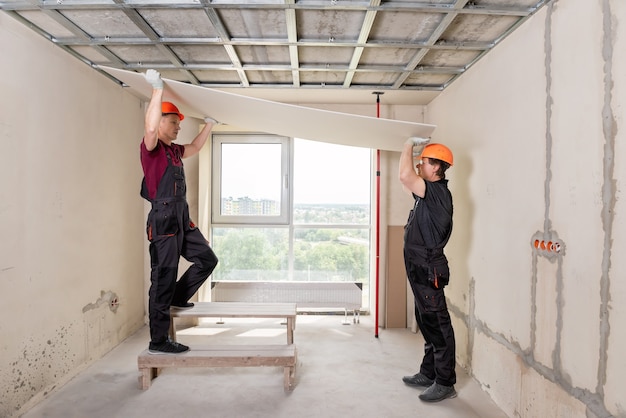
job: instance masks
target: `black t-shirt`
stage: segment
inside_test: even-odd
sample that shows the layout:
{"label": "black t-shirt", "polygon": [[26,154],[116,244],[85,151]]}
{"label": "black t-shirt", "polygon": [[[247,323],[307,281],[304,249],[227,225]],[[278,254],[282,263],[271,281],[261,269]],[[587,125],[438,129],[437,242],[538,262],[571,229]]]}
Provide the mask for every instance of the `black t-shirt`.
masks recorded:
{"label": "black t-shirt", "polygon": [[447,186],[447,180],[443,179],[435,182],[430,182],[426,181],[426,190],[424,198],[420,198],[414,194],[415,202],[414,206],[410,213],[405,230],[404,239],[405,247],[420,247],[423,249],[443,249],[449,239],[452,229],[452,223],[453,207],[452,196]]}

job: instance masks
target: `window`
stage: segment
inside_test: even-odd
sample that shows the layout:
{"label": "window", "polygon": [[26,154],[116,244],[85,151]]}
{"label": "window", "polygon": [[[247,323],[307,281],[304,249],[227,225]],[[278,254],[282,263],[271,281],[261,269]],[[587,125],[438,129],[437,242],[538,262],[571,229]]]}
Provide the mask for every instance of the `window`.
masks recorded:
{"label": "window", "polygon": [[[369,287],[370,259],[370,239],[371,153],[369,149],[265,135],[222,135],[213,135],[213,194],[212,246],[221,261],[211,277],[213,281],[353,281],[362,282],[364,294]],[[364,301],[370,300],[365,294]]]}
{"label": "window", "polygon": [[258,135],[252,140],[249,136],[235,135],[220,135],[213,138],[213,166],[220,168],[214,171],[212,188],[213,192],[212,209],[214,223],[255,224],[284,224],[288,223],[289,187],[288,181],[289,161],[289,146],[287,138],[282,137]]}

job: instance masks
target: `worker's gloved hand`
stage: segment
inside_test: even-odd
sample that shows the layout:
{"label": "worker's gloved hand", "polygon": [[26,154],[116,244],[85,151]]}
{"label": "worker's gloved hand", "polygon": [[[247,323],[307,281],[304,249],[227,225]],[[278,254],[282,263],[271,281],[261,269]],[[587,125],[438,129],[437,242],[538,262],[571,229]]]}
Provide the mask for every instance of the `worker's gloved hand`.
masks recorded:
{"label": "worker's gloved hand", "polygon": [[210,123],[214,125],[218,125],[221,124],[221,123],[214,119],[210,117],[205,117],[204,120],[205,123]]}
{"label": "worker's gloved hand", "polygon": [[421,154],[425,146],[430,142],[430,138],[413,137],[409,137],[405,143],[413,146],[413,156],[418,158]]}
{"label": "worker's gloved hand", "polygon": [[161,76],[159,72],[153,69],[148,69],[144,75],[146,80],[149,84],[151,84],[154,89],[163,89],[163,80],[162,82]]}

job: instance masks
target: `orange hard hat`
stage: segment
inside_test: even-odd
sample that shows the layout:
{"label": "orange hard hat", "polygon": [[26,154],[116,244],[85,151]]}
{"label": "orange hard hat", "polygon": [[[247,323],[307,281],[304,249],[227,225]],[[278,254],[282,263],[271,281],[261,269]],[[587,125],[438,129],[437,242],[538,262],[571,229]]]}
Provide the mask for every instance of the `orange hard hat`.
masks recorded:
{"label": "orange hard hat", "polygon": [[183,118],[184,120],[184,116],[174,104],[170,102],[162,102],[162,114],[177,114],[182,122]]}
{"label": "orange hard hat", "polygon": [[431,158],[443,161],[447,163],[451,166],[453,165],[453,155],[450,149],[444,145],[436,143],[432,143],[425,146],[419,158]]}

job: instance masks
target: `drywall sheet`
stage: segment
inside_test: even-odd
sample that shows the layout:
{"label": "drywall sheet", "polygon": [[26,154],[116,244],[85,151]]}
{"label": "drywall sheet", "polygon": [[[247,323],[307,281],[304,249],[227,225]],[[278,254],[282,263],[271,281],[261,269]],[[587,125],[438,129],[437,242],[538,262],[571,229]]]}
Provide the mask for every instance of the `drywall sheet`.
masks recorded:
{"label": "drywall sheet", "polygon": [[[323,110],[253,98],[163,78],[165,86],[164,100],[173,102],[186,110],[189,116],[201,118],[208,116],[226,124],[249,130],[324,142],[392,151],[401,151],[403,143],[411,136],[430,137],[436,126],[432,125],[370,117]],[[143,74],[114,68],[102,67],[102,69],[129,86],[135,92],[148,98],[151,94],[151,87],[145,80]]]}
{"label": "drywall sheet", "polygon": [[[386,310],[386,328],[407,328],[407,280],[404,259],[404,226],[397,226],[389,225],[387,231],[387,240],[388,244],[387,259],[386,296],[385,304]],[[410,312],[414,312],[412,307]]]}

